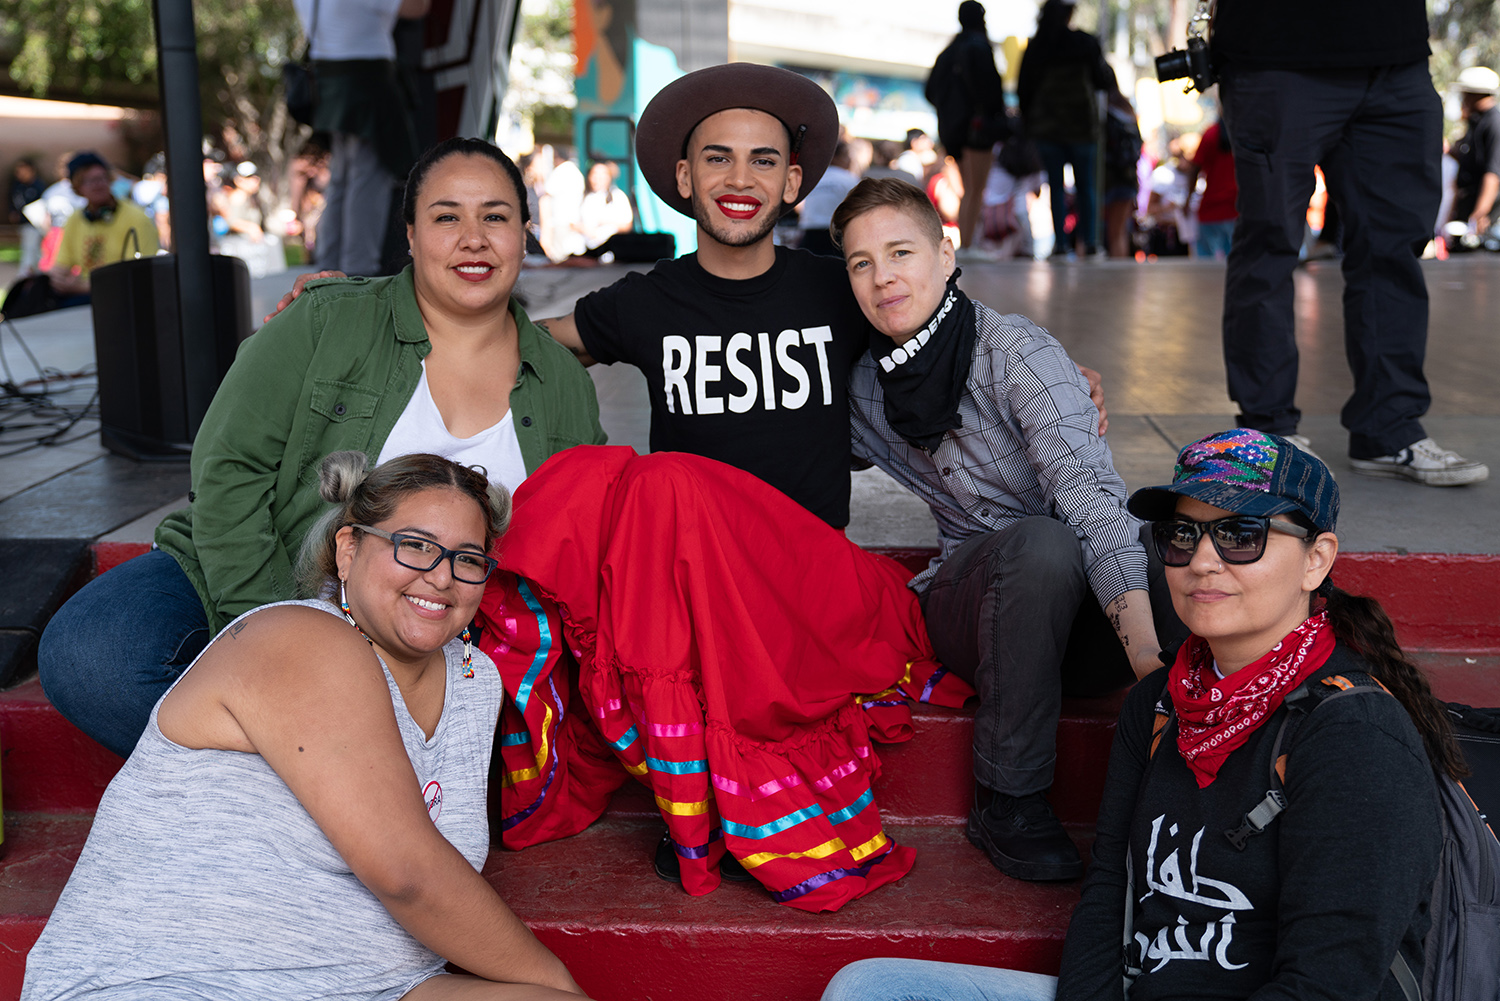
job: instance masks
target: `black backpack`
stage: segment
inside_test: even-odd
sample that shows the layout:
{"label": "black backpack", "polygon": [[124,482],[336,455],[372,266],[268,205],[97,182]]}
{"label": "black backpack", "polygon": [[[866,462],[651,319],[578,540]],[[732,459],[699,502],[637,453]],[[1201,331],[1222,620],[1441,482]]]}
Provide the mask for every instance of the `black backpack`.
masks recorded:
{"label": "black backpack", "polygon": [[[1407,1001],[1494,1001],[1500,997],[1500,841],[1464,785],[1440,773],[1437,778],[1444,842],[1430,904],[1431,927],[1424,942],[1424,973],[1420,984],[1399,951],[1390,967]],[[1266,797],[1246,814],[1238,827],[1223,832],[1233,847],[1241,851],[1250,838],[1262,833],[1287,806],[1283,791],[1288,758],[1301,725],[1320,705],[1338,697],[1389,692],[1367,673],[1353,671],[1303,683],[1284,698],[1287,711],[1274,740]],[[1480,709],[1450,704],[1466,759],[1481,784],[1497,782],[1494,770],[1500,759],[1500,709]],[[1174,712],[1165,689],[1157,704],[1150,753],[1153,757]],[[1133,941],[1131,925],[1133,917],[1132,878],[1127,877],[1125,946]],[[1127,962],[1127,984],[1140,973]],[[1488,749],[1478,755],[1470,750]]]}
{"label": "black backpack", "polygon": [[938,122],[944,126],[966,122],[971,113],[971,99],[964,78],[956,40],[947,46],[938,56],[924,86],[924,96],[934,108]]}
{"label": "black backpack", "polygon": [[60,308],[61,300],[54,290],[47,274],[41,273],[22,278],[14,283],[0,302],[0,314],[10,319],[17,319],[50,311]]}

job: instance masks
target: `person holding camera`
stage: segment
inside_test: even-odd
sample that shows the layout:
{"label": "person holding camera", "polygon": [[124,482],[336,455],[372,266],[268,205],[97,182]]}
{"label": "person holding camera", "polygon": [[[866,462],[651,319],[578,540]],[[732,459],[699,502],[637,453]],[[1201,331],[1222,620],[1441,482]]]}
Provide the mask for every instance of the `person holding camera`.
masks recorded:
{"label": "person holding camera", "polygon": [[1436,445],[1420,424],[1432,398],[1423,369],[1428,323],[1428,295],[1418,258],[1432,234],[1441,194],[1442,108],[1428,72],[1428,27],[1423,0],[1330,0],[1313,6],[1296,0],[1217,0],[1206,63],[1201,38],[1191,39],[1176,68],[1159,66],[1159,76],[1190,76],[1202,91],[1215,70],[1236,167],[1239,217],[1227,263],[1222,332],[1229,394],[1240,406],[1238,424],[1309,444],[1297,431],[1301,414],[1294,401],[1299,361],[1293,322],[1293,281],[1317,164],[1321,164],[1344,227],[1345,334],[1355,390],[1341,412],[1354,472],[1438,486],[1462,485],[1487,479],[1489,468]]}

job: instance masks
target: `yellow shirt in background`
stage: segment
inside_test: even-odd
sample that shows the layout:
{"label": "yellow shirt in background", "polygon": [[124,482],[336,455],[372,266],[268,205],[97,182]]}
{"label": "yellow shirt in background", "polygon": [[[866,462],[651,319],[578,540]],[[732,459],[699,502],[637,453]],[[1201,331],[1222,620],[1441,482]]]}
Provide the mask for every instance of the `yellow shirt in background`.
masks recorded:
{"label": "yellow shirt in background", "polygon": [[[111,263],[135,258],[137,240],[141,256],[154,256],[159,248],[156,228],[141,209],[131,201],[120,201],[109,220],[89,221],[81,209],[70,216],[65,226],[55,261],[56,266],[80,269],[84,278],[95,268]],[[136,233],[134,239],[129,235],[132,230]]]}

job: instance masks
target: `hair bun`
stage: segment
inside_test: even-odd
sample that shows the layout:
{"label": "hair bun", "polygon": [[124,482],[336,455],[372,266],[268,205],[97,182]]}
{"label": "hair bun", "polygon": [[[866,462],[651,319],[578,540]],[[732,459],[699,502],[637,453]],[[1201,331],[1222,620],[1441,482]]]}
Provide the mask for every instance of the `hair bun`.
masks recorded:
{"label": "hair bun", "polygon": [[369,458],[363,451],[347,450],[329,454],[323,461],[320,468],[320,495],[325,502],[340,504],[346,504],[353,496],[358,487],[362,484],[369,472]]}

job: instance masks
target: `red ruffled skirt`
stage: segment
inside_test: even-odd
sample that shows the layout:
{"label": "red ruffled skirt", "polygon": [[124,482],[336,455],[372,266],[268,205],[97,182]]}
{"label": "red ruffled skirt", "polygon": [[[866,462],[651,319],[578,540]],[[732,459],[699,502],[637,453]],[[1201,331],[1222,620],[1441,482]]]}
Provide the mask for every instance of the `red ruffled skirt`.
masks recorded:
{"label": "red ruffled skirt", "polygon": [[863,550],[780,493],[744,471],[701,457],[667,452],[638,457],[630,448],[580,446],[551,458],[516,491],[512,527],[496,547],[503,571],[493,575],[481,607],[482,646],[499,666],[509,694],[498,737],[504,766],[497,821],[505,847],[516,848],[577,833],[603,813],[611,793],[632,775],[652,790],[681,862],[684,888],[697,895],[717,887],[719,858],[726,848],[783,904],[812,911],[833,909],[909,872],[915,856],[884,833],[870,787],[881,766],[869,739],[904,740],[912,733],[905,695],[958,706],[972,691],[937,665],[904,567]]}

